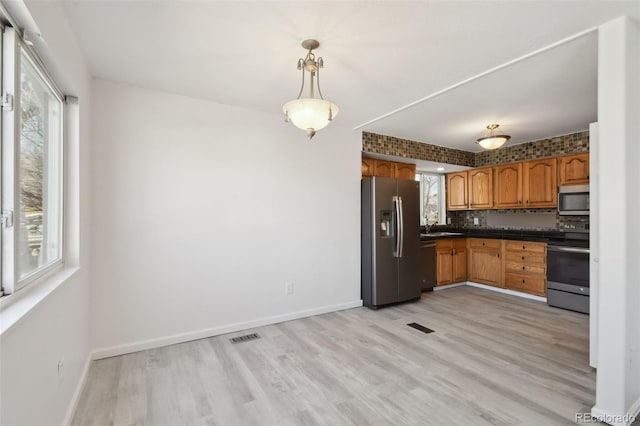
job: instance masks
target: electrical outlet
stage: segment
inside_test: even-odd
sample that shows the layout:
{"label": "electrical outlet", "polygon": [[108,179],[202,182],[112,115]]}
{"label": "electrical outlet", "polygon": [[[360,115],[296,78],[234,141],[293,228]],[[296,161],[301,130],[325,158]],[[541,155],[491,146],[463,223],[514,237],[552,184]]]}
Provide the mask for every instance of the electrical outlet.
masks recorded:
{"label": "electrical outlet", "polygon": [[285,286],[285,291],[287,295],[290,295],[294,293],[294,284],[291,282],[287,282]]}
{"label": "electrical outlet", "polygon": [[451,225],[452,221],[451,222],[451,218],[447,218],[447,224],[450,225]]}
{"label": "electrical outlet", "polygon": [[479,226],[479,218],[475,217],[473,219],[473,224],[477,226],[478,224]]}

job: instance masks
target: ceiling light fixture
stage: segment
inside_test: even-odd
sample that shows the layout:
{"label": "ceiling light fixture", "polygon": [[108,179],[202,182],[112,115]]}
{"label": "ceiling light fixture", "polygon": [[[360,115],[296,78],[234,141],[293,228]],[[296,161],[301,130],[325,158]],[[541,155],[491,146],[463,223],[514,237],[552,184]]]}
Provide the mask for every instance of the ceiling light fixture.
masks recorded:
{"label": "ceiling light fixture", "polygon": [[[291,122],[297,127],[306,131],[310,139],[314,136],[317,131],[325,127],[337,116],[339,109],[335,104],[323,98],[320,87],[319,72],[324,65],[323,59],[319,56],[316,60],[313,50],[318,48],[320,44],[317,40],[307,39],[302,42],[302,47],[308,50],[306,57],[298,60],[297,67],[302,73],[302,83],[298,97],[294,100],[286,103],[283,107],[283,111],[285,115],[285,122]],[[304,89],[305,81],[305,71],[310,74],[309,93],[309,97],[305,98],[301,98]],[[317,85],[317,89],[319,98],[314,97],[314,85]]]}
{"label": "ceiling light fixture", "polygon": [[481,147],[486,149],[491,150],[499,148],[505,144],[512,136],[502,134],[500,135],[494,135],[493,132],[500,126],[497,124],[492,124],[486,126],[489,131],[489,135],[485,137],[479,138],[476,143],[480,145]]}

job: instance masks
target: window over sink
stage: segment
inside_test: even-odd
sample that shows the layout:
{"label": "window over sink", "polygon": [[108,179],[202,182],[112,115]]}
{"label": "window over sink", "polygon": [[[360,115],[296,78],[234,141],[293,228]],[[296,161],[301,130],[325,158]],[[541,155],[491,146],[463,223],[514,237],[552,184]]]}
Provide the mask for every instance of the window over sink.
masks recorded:
{"label": "window over sink", "polygon": [[441,174],[417,171],[414,179],[420,183],[420,225],[423,226],[439,224],[446,224],[446,208],[445,175]]}

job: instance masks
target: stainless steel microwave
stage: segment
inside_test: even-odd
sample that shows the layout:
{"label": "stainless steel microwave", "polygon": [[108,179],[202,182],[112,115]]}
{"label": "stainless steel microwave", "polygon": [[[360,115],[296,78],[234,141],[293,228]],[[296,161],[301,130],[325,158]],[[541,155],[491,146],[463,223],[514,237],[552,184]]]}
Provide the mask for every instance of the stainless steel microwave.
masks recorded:
{"label": "stainless steel microwave", "polygon": [[589,185],[572,185],[570,186],[560,186],[558,194],[558,211],[560,215],[589,215]]}

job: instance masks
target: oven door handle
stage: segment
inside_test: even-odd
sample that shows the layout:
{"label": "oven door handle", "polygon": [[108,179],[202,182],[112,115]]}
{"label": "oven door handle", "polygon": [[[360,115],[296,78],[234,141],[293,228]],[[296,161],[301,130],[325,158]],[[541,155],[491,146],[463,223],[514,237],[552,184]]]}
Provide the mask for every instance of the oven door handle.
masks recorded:
{"label": "oven door handle", "polygon": [[548,245],[547,250],[550,251],[563,252],[590,254],[590,249],[588,248],[573,247],[559,246]]}

